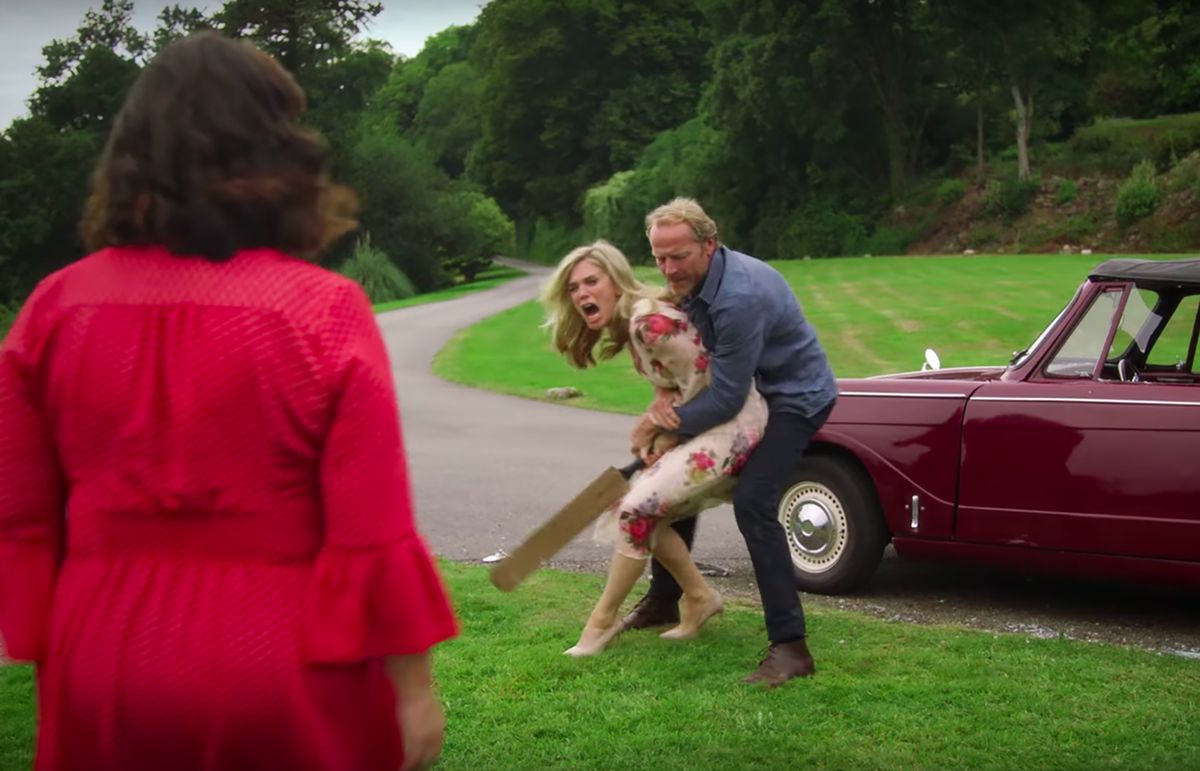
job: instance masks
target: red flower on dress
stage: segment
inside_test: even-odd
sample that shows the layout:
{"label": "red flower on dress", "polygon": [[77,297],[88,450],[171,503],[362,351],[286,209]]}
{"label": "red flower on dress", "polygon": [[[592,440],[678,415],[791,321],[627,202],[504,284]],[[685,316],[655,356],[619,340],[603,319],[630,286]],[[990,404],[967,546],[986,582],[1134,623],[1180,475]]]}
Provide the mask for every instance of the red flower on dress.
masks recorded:
{"label": "red flower on dress", "polygon": [[662,336],[669,336],[686,328],[686,323],[680,320],[673,319],[662,314],[648,314],[640,319],[642,338],[646,345],[654,345]]}
{"label": "red flower on dress", "polygon": [[654,525],[650,517],[635,516],[627,520],[627,531],[631,539],[635,543],[644,543],[648,538],[653,529]]}
{"label": "red flower on dress", "polygon": [[696,468],[705,471],[711,469],[715,466],[715,462],[712,456],[708,452],[700,451],[692,454],[690,458],[690,464]]}
{"label": "red flower on dress", "polygon": [[700,353],[695,360],[694,365],[696,372],[701,373],[705,372],[708,368],[709,363],[709,359],[708,355],[704,353]]}

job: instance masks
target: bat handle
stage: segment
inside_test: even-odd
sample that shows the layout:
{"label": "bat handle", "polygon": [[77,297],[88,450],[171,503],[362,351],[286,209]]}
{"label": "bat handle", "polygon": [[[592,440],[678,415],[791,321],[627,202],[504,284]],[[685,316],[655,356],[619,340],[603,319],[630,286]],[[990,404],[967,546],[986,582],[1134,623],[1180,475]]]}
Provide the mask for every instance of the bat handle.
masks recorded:
{"label": "bat handle", "polygon": [[625,467],[619,469],[619,473],[627,480],[630,479],[633,474],[645,467],[645,463],[641,458],[637,458]]}

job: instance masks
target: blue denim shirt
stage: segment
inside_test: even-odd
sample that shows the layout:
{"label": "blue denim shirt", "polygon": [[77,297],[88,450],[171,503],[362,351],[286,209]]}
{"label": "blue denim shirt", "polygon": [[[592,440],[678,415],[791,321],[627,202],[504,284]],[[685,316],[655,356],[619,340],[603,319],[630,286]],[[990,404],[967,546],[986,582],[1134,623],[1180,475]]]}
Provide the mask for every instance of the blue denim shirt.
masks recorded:
{"label": "blue denim shirt", "polygon": [[701,287],[684,301],[684,308],[710,354],[711,386],[689,402],[676,408],[681,424],[678,434],[692,437],[733,418],[743,406],[752,385],[756,383],[772,412],[786,412],[811,417],[834,402],[837,395],[836,381],[813,327],[808,323],[790,286],[778,271],[758,259],[720,246],[712,257],[707,275]]}

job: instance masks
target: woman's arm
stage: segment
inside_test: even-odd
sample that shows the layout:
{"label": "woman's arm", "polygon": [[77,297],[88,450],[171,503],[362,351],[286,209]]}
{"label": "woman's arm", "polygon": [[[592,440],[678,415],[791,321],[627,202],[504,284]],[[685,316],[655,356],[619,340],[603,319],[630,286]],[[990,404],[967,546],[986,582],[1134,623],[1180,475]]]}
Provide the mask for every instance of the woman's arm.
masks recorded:
{"label": "woman's arm", "polygon": [[439,758],[442,748],[445,725],[445,717],[434,689],[429,654],[422,653],[405,656],[391,656],[386,659],[386,667],[397,698],[397,718],[402,735],[404,760],[401,770],[405,771],[428,768]]}

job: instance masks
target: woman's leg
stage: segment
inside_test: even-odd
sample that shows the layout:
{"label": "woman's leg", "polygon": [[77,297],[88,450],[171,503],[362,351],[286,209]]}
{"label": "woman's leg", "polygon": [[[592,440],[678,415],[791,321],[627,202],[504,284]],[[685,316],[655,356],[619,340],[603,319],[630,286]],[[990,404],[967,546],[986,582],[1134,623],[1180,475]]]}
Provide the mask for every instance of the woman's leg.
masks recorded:
{"label": "woman's leg", "polygon": [[601,597],[591,614],[577,644],[564,653],[573,656],[586,656],[598,654],[623,629],[618,614],[619,608],[643,572],[646,562],[645,558],[633,558],[614,550],[608,578]]}
{"label": "woman's leg", "polygon": [[653,550],[654,557],[663,564],[681,586],[683,593],[679,625],[662,633],[661,637],[669,639],[686,639],[694,637],[704,623],[710,618],[723,610],[723,601],[719,594],[707,584],[692,558],[686,544],[676,531],[664,522],[656,531],[657,538]]}

